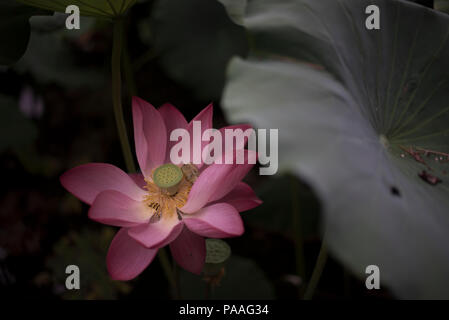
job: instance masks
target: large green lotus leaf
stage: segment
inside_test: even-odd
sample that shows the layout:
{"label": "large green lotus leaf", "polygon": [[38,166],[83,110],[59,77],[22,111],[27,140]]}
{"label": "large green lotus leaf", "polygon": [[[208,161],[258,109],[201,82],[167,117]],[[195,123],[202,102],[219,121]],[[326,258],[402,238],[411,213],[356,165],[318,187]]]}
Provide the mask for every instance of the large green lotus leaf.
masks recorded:
{"label": "large green lotus leaf", "polygon": [[[381,282],[402,298],[449,298],[449,165],[445,153],[449,153],[449,94],[448,90],[449,63],[448,57],[449,16],[409,2],[389,0],[254,0],[249,2],[244,20],[253,44],[252,53],[248,59],[235,58],[230,62],[223,103],[231,121],[251,120],[258,128],[279,128],[279,156],[282,169],[295,172],[313,187],[323,203],[325,237],[333,254],[360,276],[365,276],[365,267],[374,264],[380,267]],[[365,8],[372,3],[380,8],[381,30],[365,29]],[[430,184],[432,177],[420,178],[423,170],[443,181],[435,185]]]}
{"label": "large green lotus leaf", "polygon": [[154,49],[159,57],[163,67],[172,78],[192,89],[199,98],[207,100],[220,99],[224,85],[226,65],[233,55],[245,55],[247,51],[247,44],[244,29],[240,26],[235,25],[229,18],[223,5],[214,0],[161,0],[155,2],[152,15],[152,34],[154,34]]}
{"label": "large green lotus leaf", "polygon": [[44,9],[65,13],[66,9],[69,5],[77,5],[79,8],[82,15],[103,18],[111,18],[123,15],[131,6],[135,4],[137,0],[15,0],[17,1],[32,6]]}
{"label": "large green lotus leaf", "polygon": [[13,1],[1,1],[0,6],[0,65],[9,65],[17,61],[25,52],[28,44],[30,33],[30,27],[29,20],[31,16],[39,14],[47,14],[47,12],[20,4]]}

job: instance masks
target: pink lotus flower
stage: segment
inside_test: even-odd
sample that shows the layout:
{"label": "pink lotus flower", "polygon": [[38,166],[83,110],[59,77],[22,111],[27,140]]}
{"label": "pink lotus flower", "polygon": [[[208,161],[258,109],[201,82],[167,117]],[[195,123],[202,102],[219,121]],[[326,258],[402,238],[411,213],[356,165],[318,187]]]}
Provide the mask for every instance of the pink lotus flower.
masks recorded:
{"label": "pink lotus flower", "polygon": [[[168,103],[157,110],[150,104],[138,98],[133,98],[133,116],[136,153],[142,174],[128,174],[113,165],[102,163],[92,163],[79,166],[68,171],[61,176],[61,182],[64,187],[82,201],[90,205],[89,217],[94,220],[109,225],[121,227],[111,243],[107,256],[107,266],[110,276],[116,280],[130,280],[140,274],[153,260],[159,248],[169,245],[174,259],[180,266],[193,273],[200,274],[206,259],[205,238],[222,238],[240,236],[244,231],[243,223],[239,213],[258,206],[261,202],[250,187],[241,181],[253,165],[249,164],[223,164],[176,166],[170,163],[170,149],[176,142],[169,141],[170,133],[177,128],[184,128],[191,134],[193,120],[201,121],[202,131],[212,128],[213,106],[209,106],[202,110],[189,124],[177,109]],[[248,129],[247,125],[233,126],[233,128]],[[238,150],[250,156],[250,150]],[[174,187],[169,184],[173,182],[178,182]]]}

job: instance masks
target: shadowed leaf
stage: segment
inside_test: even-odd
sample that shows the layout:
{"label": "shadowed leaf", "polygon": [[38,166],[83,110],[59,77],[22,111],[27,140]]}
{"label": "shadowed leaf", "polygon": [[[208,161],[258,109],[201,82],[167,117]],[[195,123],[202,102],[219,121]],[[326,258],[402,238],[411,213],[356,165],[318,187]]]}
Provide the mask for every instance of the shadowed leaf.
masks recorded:
{"label": "shadowed leaf", "polygon": [[[284,169],[290,169],[309,183],[323,202],[326,238],[332,253],[359,275],[364,277],[366,265],[375,264],[380,267],[381,281],[402,298],[449,298],[449,246],[449,183],[447,154],[449,150],[449,95],[448,86],[449,64],[448,57],[449,16],[409,2],[390,0],[255,0],[248,3],[244,20],[253,44],[251,55],[247,60],[235,58],[230,64],[223,102],[231,121],[251,121],[259,128],[278,128],[280,155]],[[372,4],[380,6],[381,30],[367,30],[365,26],[365,8]],[[433,185],[423,180],[419,175],[424,169],[443,182]],[[420,152],[421,161],[403,149]]]}
{"label": "shadowed leaf", "polygon": [[29,18],[34,15],[44,14],[48,14],[48,12],[38,9],[26,6],[13,1],[2,1],[0,4],[0,65],[9,65],[17,61],[25,52],[28,44],[30,33],[30,27]]}
{"label": "shadowed leaf", "polygon": [[246,40],[243,28],[234,24],[228,17],[222,5],[216,1],[204,0],[165,0],[156,2],[153,11],[153,20],[154,48],[164,68],[171,77],[194,90],[197,96],[207,100],[220,98],[224,84],[226,66],[233,55],[245,55],[247,48]]}

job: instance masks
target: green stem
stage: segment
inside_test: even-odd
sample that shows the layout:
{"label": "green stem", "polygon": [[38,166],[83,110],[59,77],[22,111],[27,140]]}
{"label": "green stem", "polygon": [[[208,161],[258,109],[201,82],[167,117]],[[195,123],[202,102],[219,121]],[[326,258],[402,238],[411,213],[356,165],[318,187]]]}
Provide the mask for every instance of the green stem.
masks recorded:
{"label": "green stem", "polygon": [[291,175],[290,180],[291,188],[292,210],[292,220],[294,232],[295,247],[296,269],[298,275],[303,281],[305,278],[305,273],[304,242],[301,221],[301,216],[299,198],[299,184],[295,177]]}
{"label": "green stem", "polygon": [[130,146],[126,127],[123,114],[121,86],[121,60],[123,44],[124,30],[123,28],[124,22],[123,20],[116,20],[114,24],[113,37],[112,62],[112,96],[114,113],[118,132],[122,150],[128,172],[132,173],[136,172],[133,157]]}
{"label": "green stem", "polygon": [[165,248],[160,248],[158,252],[158,258],[160,262],[164,272],[171,286],[175,289],[177,286],[175,277],[172,271],[170,262],[167,255],[166,250]]}
{"label": "green stem", "polygon": [[[114,113],[123,154],[128,172],[132,173],[137,171],[136,169],[128,138],[126,127],[123,115],[122,98],[122,94],[121,89],[122,85],[121,80],[121,67],[122,51],[124,47],[125,34],[124,33],[124,20],[116,20],[114,24],[113,36],[112,67],[112,94]],[[171,268],[170,262],[167,256],[165,249],[161,248],[158,252],[158,258],[166,276],[170,284],[173,288],[176,288],[176,281]],[[133,83],[132,71],[127,74],[127,82],[130,94],[136,93]],[[124,63],[125,68],[129,68],[129,60],[127,64],[126,60]],[[125,59],[129,59],[127,56],[125,50]]]}
{"label": "green stem", "polygon": [[175,299],[181,299],[181,295],[179,283],[179,268],[176,262],[174,260],[173,262],[173,266],[174,284],[174,293]]}
{"label": "green stem", "polygon": [[318,284],[320,279],[327,260],[327,247],[324,237],[315,266],[310,280],[308,286],[304,295],[304,300],[311,300],[315,292],[315,290]]}
{"label": "green stem", "polygon": [[205,293],[205,300],[210,300],[211,298],[212,288],[212,284],[210,282],[206,282]]}

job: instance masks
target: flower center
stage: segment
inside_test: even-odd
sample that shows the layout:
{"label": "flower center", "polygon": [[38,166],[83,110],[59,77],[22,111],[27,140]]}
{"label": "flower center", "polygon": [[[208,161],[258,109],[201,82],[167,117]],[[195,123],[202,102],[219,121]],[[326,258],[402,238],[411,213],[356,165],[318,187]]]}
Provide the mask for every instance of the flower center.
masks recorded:
{"label": "flower center", "polygon": [[156,169],[153,174],[153,180],[156,185],[161,189],[161,191],[169,195],[173,195],[176,194],[179,188],[179,185],[183,178],[183,173],[181,169],[177,166],[173,164],[168,163],[161,166]]}
{"label": "flower center", "polygon": [[[165,164],[153,170],[152,179],[145,179],[147,184],[145,187],[148,192],[144,200],[145,203],[151,211],[152,215],[149,222],[152,223],[158,222],[162,218],[173,218],[177,217],[180,221],[182,218],[182,212],[178,209],[184,206],[187,201],[189,193],[195,179],[198,174],[197,168],[190,164],[185,165],[181,168],[173,164]],[[192,180],[192,171],[194,176]]]}

